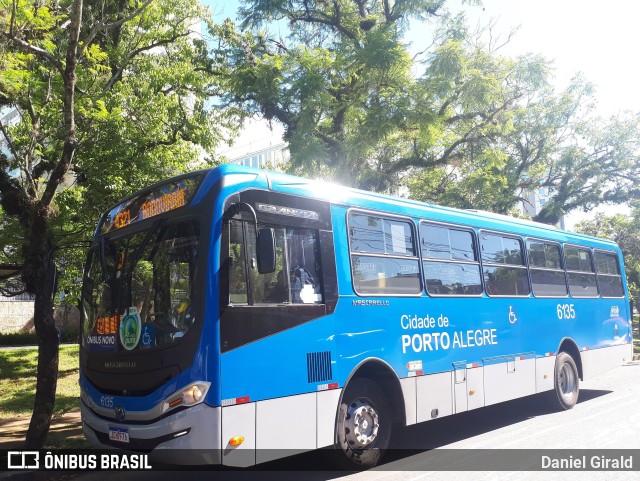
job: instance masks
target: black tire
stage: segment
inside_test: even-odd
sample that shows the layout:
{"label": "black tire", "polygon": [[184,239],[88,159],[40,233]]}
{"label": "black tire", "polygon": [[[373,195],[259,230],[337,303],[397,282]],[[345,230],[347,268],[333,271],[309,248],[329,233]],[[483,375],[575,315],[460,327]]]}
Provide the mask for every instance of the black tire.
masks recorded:
{"label": "black tire", "polygon": [[579,394],[579,374],[574,359],[568,354],[564,352],[560,352],[556,358],[554,373],[554,390],[550,393],[550,397],[555,406],[563,410],[572,409],[577,402]]}
{"label": "black tire", "polygon": [[388,401],[378,384],[366,378],[353,379],[348,385],[342,399],[336,422],[336,443],[333,450],[334,460],[339,467],[350,470],[362,470],[371,468],[377,465],[382,458],[389,444],[393,424],[392,415]]}

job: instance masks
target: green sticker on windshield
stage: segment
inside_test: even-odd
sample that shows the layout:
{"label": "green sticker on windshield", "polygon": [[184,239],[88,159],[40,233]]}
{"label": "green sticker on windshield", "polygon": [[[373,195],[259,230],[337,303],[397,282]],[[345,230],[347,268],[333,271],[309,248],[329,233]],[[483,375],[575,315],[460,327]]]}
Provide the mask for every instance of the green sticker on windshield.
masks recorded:
{"label": "green sticker on windshield", "polygon": [[137,345],[140,339],[141,333],[141,320],[136,307],[130,307],[127,314],[123,318],[121,322],[119,331],[121,344],[127,350],[133,350]]}

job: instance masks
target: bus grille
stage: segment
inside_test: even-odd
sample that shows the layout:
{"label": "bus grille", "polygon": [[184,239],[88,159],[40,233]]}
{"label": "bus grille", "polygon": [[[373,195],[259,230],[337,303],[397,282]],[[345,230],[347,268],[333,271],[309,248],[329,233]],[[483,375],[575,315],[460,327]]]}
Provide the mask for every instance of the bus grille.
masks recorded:
{"label": "bus grille", "polygon": [[313,383],[330,380],[332,379],[331,358],[331,353],[328,351],[323,352],[307,353],[307,359],[308,381],[309,383]]}

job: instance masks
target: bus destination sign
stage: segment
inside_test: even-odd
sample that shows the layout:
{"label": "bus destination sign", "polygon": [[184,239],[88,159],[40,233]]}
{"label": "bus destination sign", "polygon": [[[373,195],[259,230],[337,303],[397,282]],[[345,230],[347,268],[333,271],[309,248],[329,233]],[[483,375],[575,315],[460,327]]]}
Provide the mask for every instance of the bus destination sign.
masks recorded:
{"label": "bus destination sign", "polygon": [[150,191],[139,195],[114,207],[105,217],[101,226],[100,233],[104,234],[161,214],[180,208],[190,202],[201,180],[201,175],[186,178],[164,184]]}

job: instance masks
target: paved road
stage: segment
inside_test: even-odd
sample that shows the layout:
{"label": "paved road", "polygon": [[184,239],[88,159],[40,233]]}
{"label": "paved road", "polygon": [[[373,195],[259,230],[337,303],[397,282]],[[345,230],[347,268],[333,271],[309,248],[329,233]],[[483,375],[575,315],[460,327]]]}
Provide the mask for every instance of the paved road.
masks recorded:
{"label": "paved road", "polygon": [[[302,479],[316,481],[334,479],[349,481],[475,480],[523,480],[538,479],[553,480],[592,479],[613,480],[640,479],[638,472],[432,472],[428,472],[430,456],[444,449],[572,449],[576,448],[597,449],[640,449],[640,362],[636,361],[599,376],[582,384],[579,402],[572,411],[556,412],[549,408],[542,396],[533,396],[398,430],[393,435],[393,447],[401,449],[418,449],[409,454],[395,451],[388,453],[380,470],[352,474],[324,471],[325,459],[317,452],[277,461],[261,466],[270,470],[266,472],[261,470],[181,473],[177,472],[117,473],[118,481],[163,481],[188,474],[189,480],[235,480],[239,478],[253,480],[274,479],[295,480]],[[102,481],[104,474],[96,473],[73,474],[73,479],[85,481]]]}

